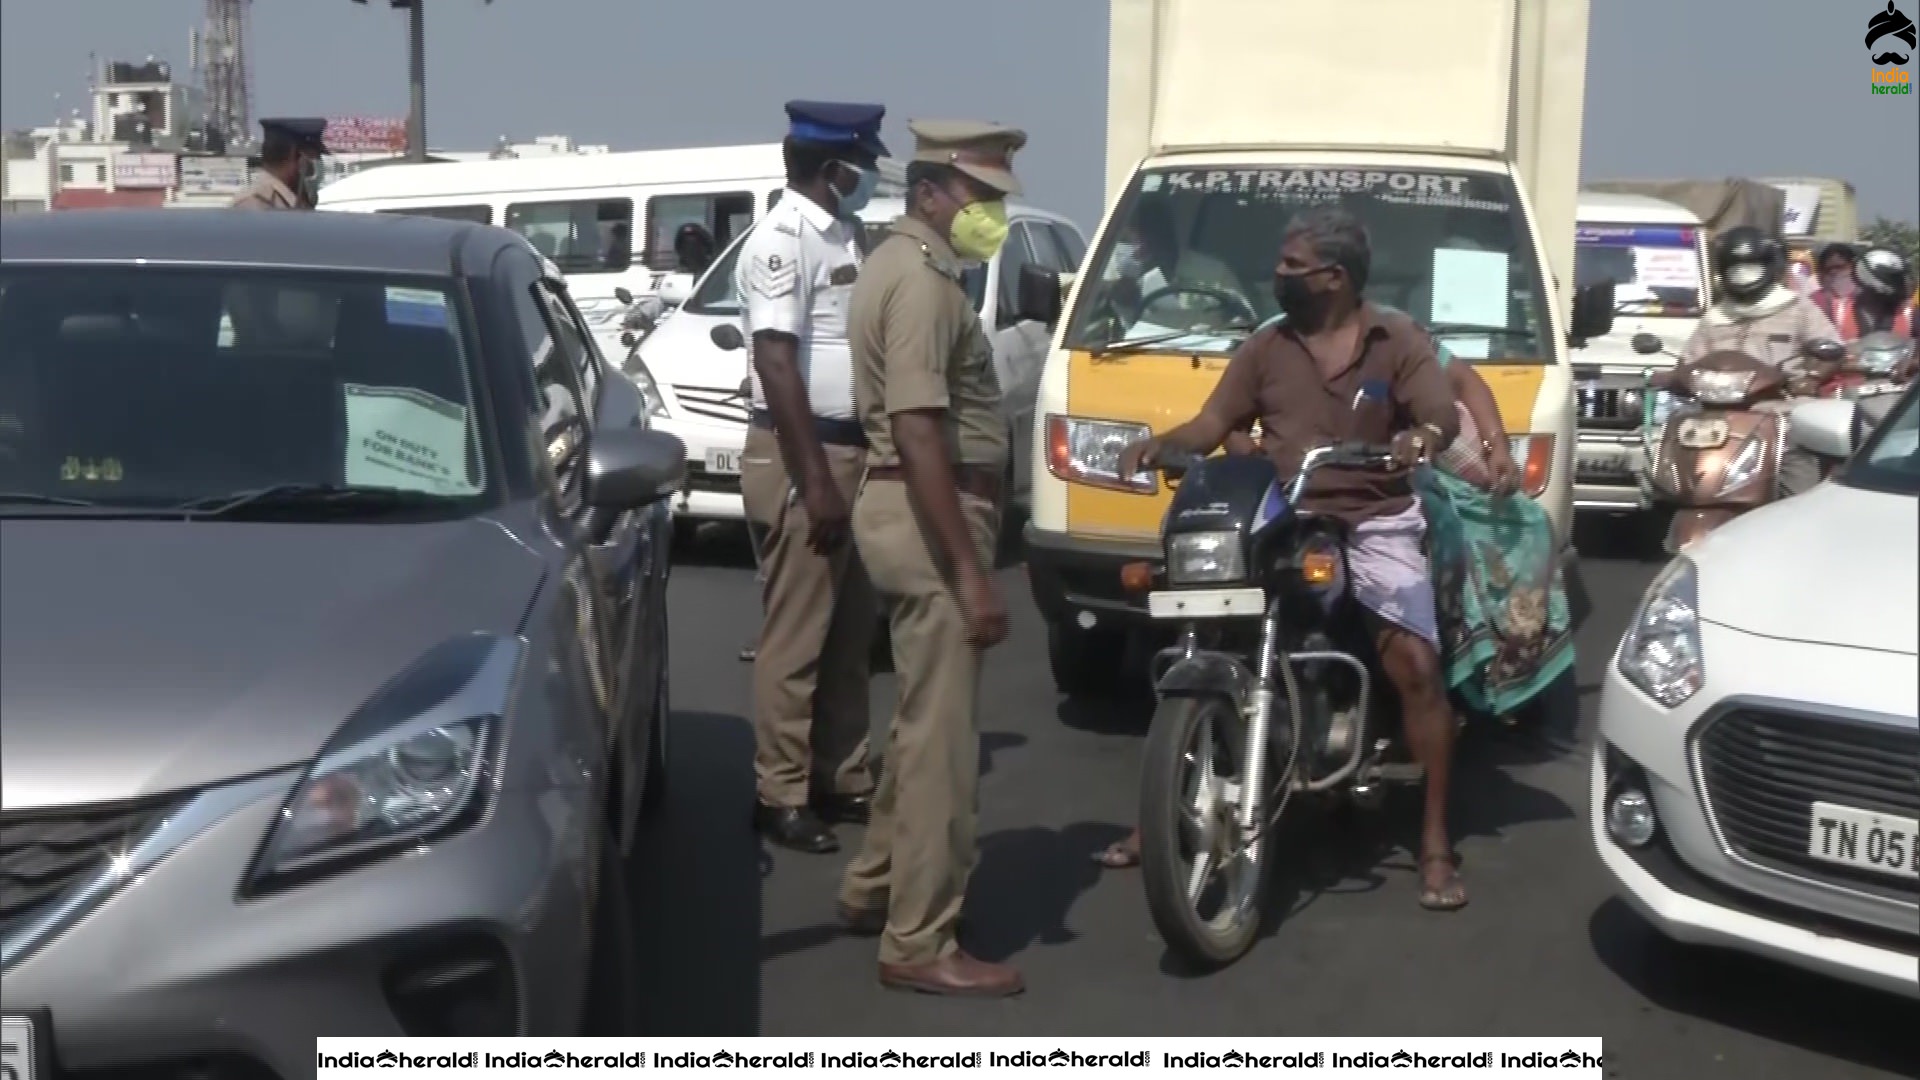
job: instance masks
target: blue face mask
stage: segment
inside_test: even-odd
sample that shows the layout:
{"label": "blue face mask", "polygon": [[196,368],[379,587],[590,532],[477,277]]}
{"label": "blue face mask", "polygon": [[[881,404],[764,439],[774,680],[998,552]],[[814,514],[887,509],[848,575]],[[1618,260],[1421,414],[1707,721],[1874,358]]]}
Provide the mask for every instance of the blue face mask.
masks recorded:
{"label": "blue face mask", "polygon": [[839,210],[845,214],[857,214],[868,205],[876,189],[879,177],[877,171],[865,169],[848,163],[842,162],[841,169],[851,172],[858,178],[852,191],[841,194],[836,186],[836,192],[839,196]]}

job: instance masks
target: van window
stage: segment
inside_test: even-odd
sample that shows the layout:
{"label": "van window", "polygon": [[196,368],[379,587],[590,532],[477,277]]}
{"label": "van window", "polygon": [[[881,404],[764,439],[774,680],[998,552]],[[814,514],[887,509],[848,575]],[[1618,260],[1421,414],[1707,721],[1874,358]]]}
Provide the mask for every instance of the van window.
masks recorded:
{"label": "van window", "polygon": [[1696,318],[1703,312],[1703,269],[1698,247],[1698,229],[1690,226],[1598,223],[1581,222],[1576,229],[1576,286],[1582,288],[1602,280],[1613,280],[1618,313],[1630,316]]}
{"label": "van window", "polygon": [[632,200],[620,199],[564,201],[512,204],[507,207],[506,227],[523,235],[536,249],[565,273],[612,272],[627,269],[632,259]]}
{"label": "van window", "polygon": [[429,217],[447,220],[467,221],[480,224],[492,224],[492,208],[486,205],[459,205],[457,206],[424,206],[382,209],[375,212],[385,214]]}
{"label": "van window", "polygon": [[714,240],[714,250],[722,250],[751,226],[755,216],[756,198],[749,192],[699,193],[659,196],[649,200],[647,208],[648,243],[645,254],[646,264],[655,271],[673,272],[678,269],[673,245],[676,234],[684,225],[693,224],[703,227]]}

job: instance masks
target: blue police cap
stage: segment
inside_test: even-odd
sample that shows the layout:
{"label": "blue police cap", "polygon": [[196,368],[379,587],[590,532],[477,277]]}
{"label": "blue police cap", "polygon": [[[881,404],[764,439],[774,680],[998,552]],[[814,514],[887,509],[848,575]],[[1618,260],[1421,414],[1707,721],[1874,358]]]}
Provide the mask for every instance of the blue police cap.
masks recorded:
{"label": "blue police cap", "polygon": [[789,136],[795,140],[830,146],[856,147],[876,157],[888,157],[888,150],[878,137],[885,113],[885,106],[870,104],[801,101],[789,101],[785,107],[790,120]]}
{"label": "blue police cap", "polygon": [[259,121],[263,134],[268,137],[278,137],[298,145],[309,145],[324,149],[324,137],[328,121],[321,118],[264,118]]}

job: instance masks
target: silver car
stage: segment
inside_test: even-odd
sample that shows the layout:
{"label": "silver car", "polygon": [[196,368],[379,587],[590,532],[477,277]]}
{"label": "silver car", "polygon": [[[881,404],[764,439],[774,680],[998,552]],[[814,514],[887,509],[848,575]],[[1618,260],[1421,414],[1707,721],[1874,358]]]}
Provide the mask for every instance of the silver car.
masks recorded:
{"label": "silver car", "polygon": [[597,352],[563,285],[512,232],[405,216],[170,212],[51,215],[8,222],[0,262],[0,961],[8,1078],[47,1080],[55,1071],[161,1066],[290,1078],[312,1075],[315,1036],[567,1034],[613,1030],[634,992],[622,859],[666,776],[668,497],[685,473],[682,444],[647,426],[637,393]]}

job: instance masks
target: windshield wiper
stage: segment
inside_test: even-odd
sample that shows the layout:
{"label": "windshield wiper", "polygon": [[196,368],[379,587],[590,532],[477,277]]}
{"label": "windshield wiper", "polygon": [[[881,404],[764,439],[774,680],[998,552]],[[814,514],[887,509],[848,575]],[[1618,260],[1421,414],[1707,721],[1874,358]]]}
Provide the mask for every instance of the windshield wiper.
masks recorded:
{"label": "windshield wiper", "polygon": [[94,501],[32,492],[0,492],[0,505],[29,505],[86,508],[94,508],[102,505]]}
{"label": "windshield wiper", "polygon": [[1193,329],[1163,332],[1131,339],[1123,339],[1089,351],[1091,356],[1098,357],[1119,353],[1137,352],[1150,347],[1184,338],[1228,337],[1247,334],[1255,328],[1251,323],[1231,323],[1220,327],[1201,330]]}
{"label": "windshield wiper", "polygon": [[1497,336],[1502,337],[1532,339],[1537,336],[1533,331],[1503,327],[1461,323],[1437,323],[1427,326],[1429,333],[1435,336]]}
{"label": "windshield wiper", "polygon": [[270,508],[338,504],[351,504],[377,509],[392,509],[437,503],[445,497],[419,491],[381,487],[319,483],[289,483],[262,488],[202,497],[178,504],[169,509],[196,517],[222,517],[244,508]]}

